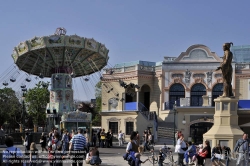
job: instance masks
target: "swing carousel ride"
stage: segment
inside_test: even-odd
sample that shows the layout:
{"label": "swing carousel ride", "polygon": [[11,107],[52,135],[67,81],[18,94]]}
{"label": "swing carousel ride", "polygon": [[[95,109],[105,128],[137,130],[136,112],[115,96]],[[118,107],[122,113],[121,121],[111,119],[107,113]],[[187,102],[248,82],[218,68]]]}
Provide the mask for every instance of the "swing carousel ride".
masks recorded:
{"label": "swing carousel ride", "polygon": [[[52,112],[60,115],[64,112],[68,112],[74,109],[73,105],[74,103],[73,98],[74,80],[79,78],[83,86],[87,86],[84,82],[94,81],[89,84],[95,85],[102,77],[101,71],[108,63],[108,53],[109,51],[104,44],[100,43],[93,39],[86,38],[75,35],[66,35],[66,29],[62,28],[57,28],[55,33],[49,36],[35,37],[31,39],[20,43],[14,48],[12,56],[14,60],[15,66],[8,69],[4,76],[2,76],[2,86],[10,86],[14,89],[12,83],[21,83],[20,88],[25,91],[37,82],[47,78],[51,78],[50,85],[50,102],[47,107],[47,110],[54,110]],[[88,90],[89,88],[85,88],[85,94],[88,95]],[[75,91],[79,91],[75,89]]]}

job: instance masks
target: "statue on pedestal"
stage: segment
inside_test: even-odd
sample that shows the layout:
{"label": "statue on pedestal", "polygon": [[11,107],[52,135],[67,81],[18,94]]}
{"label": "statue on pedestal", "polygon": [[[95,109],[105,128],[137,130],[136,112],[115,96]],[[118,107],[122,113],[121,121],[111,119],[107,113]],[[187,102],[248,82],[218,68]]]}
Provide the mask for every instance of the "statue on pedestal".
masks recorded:
{"label": "statue on pedestal", "polygon": [[232,79],[232,75],[233,69],[231,63],[232,63],[233,55],[231,51],[230,50],[231,45],[233,45],[233,43],[231,42],[229,43],[224,43],[223,46],[224,55],[223,57],[223,61],[220,66],[220,67],[217,68],[216,71],[220,70],[222,71],[223,79],[223,93],[221,97],[233,97],[234,95],[232,91],[232,84],[231,86]]}

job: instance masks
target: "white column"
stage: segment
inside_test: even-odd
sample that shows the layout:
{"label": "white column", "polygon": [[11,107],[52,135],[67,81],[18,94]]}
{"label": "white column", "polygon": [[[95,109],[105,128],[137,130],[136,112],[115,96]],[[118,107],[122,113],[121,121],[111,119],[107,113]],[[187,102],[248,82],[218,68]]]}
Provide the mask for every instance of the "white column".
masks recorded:
{"label": "white column", "polygon": [[138,105],[139,103],[139,91],[137,89],[136,93],[137,97],[136,95],[137,99],[136,98],[137,101],[137,112],[139,109]]}

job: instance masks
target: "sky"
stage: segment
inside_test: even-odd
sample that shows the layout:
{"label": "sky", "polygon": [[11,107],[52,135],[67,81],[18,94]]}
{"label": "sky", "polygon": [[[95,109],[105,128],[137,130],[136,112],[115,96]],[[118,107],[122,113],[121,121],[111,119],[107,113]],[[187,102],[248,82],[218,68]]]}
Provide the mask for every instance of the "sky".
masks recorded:
{"label": "sky", "polygon": [[[202,44],[208,46],[212,52],[216,52],[218,56],[223,56],[222,44],[226,42],[232,42],[236,45],[250,45],[250,25],[249,18],[250,14],[249,10],[250,0],[233,1],[225,0],[126,0],[121,1],[115,0],[77,0],[71,1],[67,0],[48,0],[36,1],[28,0],[16,1],[10,0],[8,1],[2,1],[0,7],[0,64],[1,74],[14,64],[13,60],[11,56],[13,48],[18,45],[21,41],[29,40],[35,36],[44,36],[53,35],[57,27],[64,27],[67,31],[67,35],[75,35],[88,38],[93,38],[99,42],[103,43],[109,50],[109,64],[112,66],[119,63],[141,60],[145,61],[158,62],[163,60],[165,56],[178,56],[193,44]],[[84,92],[79,95],[84,99],[93,98],[93,95],[85,95]]]}

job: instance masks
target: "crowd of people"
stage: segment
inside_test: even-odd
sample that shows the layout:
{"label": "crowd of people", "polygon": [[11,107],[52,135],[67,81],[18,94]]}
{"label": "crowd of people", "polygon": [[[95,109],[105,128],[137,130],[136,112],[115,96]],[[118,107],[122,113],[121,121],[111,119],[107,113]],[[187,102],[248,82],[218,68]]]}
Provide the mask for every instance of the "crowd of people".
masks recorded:
{"label": "crowd of people", "polygon": [[[182,166],[187,165],[197,164],[198,166],[202,166],[206,164],[206,159],[211,160],[212,165],[214,166],[218,166],[222,164],[222,161],[225,162],[225,166],[229,166],[230,160],[232,158],[236,159],[236,165],[242,165],[247,166],[249,165],[250,149],[249,144],[250,146],[250,139],[248,138],[248,134],[244,133],[242,137],[237,141],[233,151],[227,146],[218,144],[214,147],[211,150],[210,143],[207,139],[204,143],[197,146],[193,144],[195,143],[189,142],[185,142],[184,139],[183,135],[179,130],[176,134],[177,140],[176,148],[175,150],[178,154],[178,159],[177,164]],[[238,156],[235,156],[237,152]]]}
{"label": "crowd of people", "polygon": [[[48,135],[42,134],[40,139],[41,151],[38,150],[36,143],[31,141],[29,133],[26,133],[24,138],[22,138],[25,146],[25,159],[29,158],[28,162],[30,166],[35,166],[42,152],[47,152],[48,159],[51,166],[62,166],[65,159],[72,159],[72,166],[80,165],[78,166],[83,166],[83,160],[85,159],[86,164],[95,165],[100,165],[102,161],[99,154],[98,146],[96,146],[96,139],[98,139],[99,147],[106,147],[108,148],[113,146],[113,134],[110,129],[106,134],[104,129],[92,135],[92,141],[87,128],[84,132],[83,129],[79,128],[76,133],[73,129],[71,132],[64,130],[59,134],[58,129],[53,129]],[[229,166],[231,156],[236,152],[238,153],[237,161],[237,165],[243,164],[244,166],[248,166],[250,150],[249,146],[250,140],[248,136],[245,132],[240,140],[238,140],[233,150],[224,145],[217,144],[215,147],[211,148],[209,141],[204,141],[204,144],[196,145],[190,141],[186,142],[182,133],[179,130],[176,134],[176,144],[175,151],[178,155],[177,164],[182,166],[196,164],[200,166],[204,165],[209,159],[214,166],[220,165],[221,161],[225,161],[225,165]],[[149,130],[145,130],[141,138],[138,131],[133,131],[130,136],[130,140],[127,145],[126,150],[126,154],[122,157],[127,160],[129,165],[134,166],[139,166],[148,160],[142,161],[140,158],[143,152],[152,150],[148,147],[154,144],[154,137]],[[15,146],[12,136],[6,136],[5,143],[7,147],[3,152],[3,163],[9,163],[13,160],[22,159],[24,156],[20,149]],[[119,146],[122,146],[124,142],[124,133],[119,130],[118,136]],[[162,153],[160,148],[158,159],[158,165],[161,166],[163,165]]]}
{"label": "crowd of people", "polygon": [[113,133],[111,129],[109,130],[107,131],[109,132],[105,132],[105,129],[101,129],[103,130],[97,132],[97,136],[99,144],[99,147],[104,148],[104,147],[109,148],[113,146]]}
{"label": "crowd of people", "polygon": [[7,149],[3,151],[3,162],[7,165],[14,161],[18,163],[15,164],[21,163],[21,159],[25,159],[27,163],[22,163],[25,165],[29,164],[30,166],[34,166],[38,163],[39,157],[42,157],[46,155],[39,156],[41,154],[47,154],[50,166],[63,166],[63,160],[68,159],[72,159],[72,166],[83,165],[84,158],[87,164],[94,165],[100,165],[102,161],[101,160],[99,154],[98,148],[93,141],[93,136],[91,141],[87,128],[85,131],[79,127],[76,133],[73,129],[71,133],[66,130],[62,130],[61,133],[60,133],[57,128],[51,130],[48,135],[42,134],[40,139],[41,151],[38,150],[35,142],[31,142],[31,138],[29,133],[26,133],[24,139],[22,136],[23,144],[25,147],[25,156],[20,149],[14,146],[14,142],[11,136],[6,137],[5,142]]}

